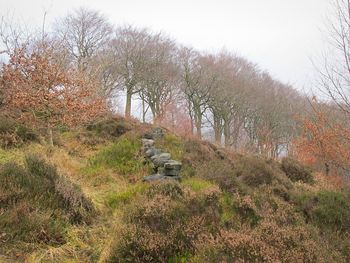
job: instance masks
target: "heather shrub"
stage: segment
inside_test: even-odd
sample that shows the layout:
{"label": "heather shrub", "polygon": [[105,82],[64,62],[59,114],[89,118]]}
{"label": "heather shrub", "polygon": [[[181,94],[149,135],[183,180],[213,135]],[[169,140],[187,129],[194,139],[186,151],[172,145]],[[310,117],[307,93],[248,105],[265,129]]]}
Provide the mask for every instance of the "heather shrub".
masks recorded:
{"label": "heather shrub", "polygon": [[198,174],[201,178],[217,184],[223,191],[231,192],[231,193],[239,191],[245,191],[245,187],[237,178],[236,172],[233,165],[222,160],[215,159],[204,163],[199,167],[197,168]]}
{"label": "heather shrub", "polygon": [[8,117],[2,116],[0,116],[0,146],[4,148],[15,147],[21,146],[23,143],[31,141],[39,141],[39,135],[31,129],[23,125],[18,123],[13,119]]}
{"label": "heather shrub", "polygon": [[126,208],[124,218],[125,226],[121,231],[121,236],[115,243],[111,249],[112,252],[107,262],[167,262],[167,260],[174,260],[180,258],[187,258],[187,256],[195,252],[195,242],[200,234],[206,232],[215,232],[219,223],[219,212],[218,195],[221,193],[217,187],[211,187],[200,193],[196,193],[187,188],[183,188],[179,184],[169,182],[151,185],[144,194]]}
{"label": "heather shrub", "polygon": [[309,194],[303,194],[295,197],[295,201],[298,206],[304,214],[307,220],[312,222],[322,229],[328,228],[334,230],[345,232],[350,232],[350,200],[349,196],[343,192],[330,191],[326,191],[322,190],[315,194],[307,193]]}
{"label": "heather shrub", "polygon": [[262,184],[271,184],[275,174],[275,172],[263,159],[256,157],[242,157],[235,165],[235,172],[237,176],[241,178],[243,182],[250,186],[258,186]]}
{"label": "heather shrub", "polygon": [[209,235],[206,233],[201,235],[196,246],[197,252],[190,262],[343,262],[344,258],[336,251],[327,251],[325,246],[318,236],[317,230],[303,223],[297,214],[293,214],[293,209],[290,205],[279,202],[277,207],[272,206],[267,203],[260,209],[261,220],[253,226],[244,223],[240,228],[228,228],[220,230],[217,235]]}
{"label": "heather shrub", "polygon": [[106,119],[94,122],[91,123],[86,126],[87,131],[93,132],[97,135],[103,138],[109,139],[112,138],[116,138],[122,135],[131,129],[131,127],[124,121],[126,120],[118,119],[118,120],[111,118],[107,119]]}
{"label": "heather shrub", "polygon": [[[270,221],[261,222],[259,226],[253,229],[243,228],[239,231],[222,230],[217,236],[202,236],[197,248],[198,252],[191,262],[338,262],[334,260],[329,261],[330,258],[314,239],[312,232],[305,227],[299,227],[289,226],[281,227]],[[337,253],[331,253],[337,258],[341,258]]]}
{"label": "heather shrub", "polygon": [[28,171],[35,176],[43,178],[48,180],[52,183],[52,187],[54,187],[54,183],[56,179],[57,181],[58,175],[57,171],[55,167],[45,162],[46,161],[37,155],[28,155],[25,160]]}
{"label": "heather shrub", "polygon": [[[35,175],[31,174],[28,170],[23,167],[13,163],[7,163],[1,167],[0,174],[0,205],[1,209],[0,218],[0,232],[2,233],[0,241],[3,237],[6,241],[3,248],[4,249],[19,242],[27,242],[33,244],[31,245],[42,243],[53,245],[58,245],[65,242],[65,230],[67,223],[65,215],[59,210],[58,203],[53,197],[54,195],[49,181],[44,178],[40,178]],[[5,253],[2,249],[0,245],[0,253]]]}
{"label": "heather shrub", "polygon": [[234,168],[235,174],[239,179],[239,180],[252,187],[256,187],[262,185],[271,185],[276,182],[290,188],[291,186],[290,180],[287,178],[272,160],[266,160],[262,158],[258,157],[244,157],[242,156],[238,158],[234,164]]}
{"label": "heather shrub", "polygon": [[55,193],[60,200],[61,206],[65,211],[68,215],[69,219],[71,223],[91,223],[92,218],[96,211],[90,199],[89,199],[84,195],[79,187],[60,175],[55,182]]}
{"label": "heather shrub", "polygon": [[291,181],[295,182],[296,181],[301,181],[305,183],[310,183],[314,182],[312,174],[311,169],[303,165],[299,162],[298,161],[291,158],[283,158],[281,164],[281,168],[285,173]]}
{"label": "heather shrub", "polygon": [[76,136],[77,139],[83,144],[90,147],[95,147],[96,145],[104,143],[105,141],[104,139],[98,136],[94,133],[89,131],[80,131]]}
{"label": "heather shrub", "polygon": [[77,186],[58,174],[55,167],[47,163],[39,157],[34,155],[30,155],[26,157],[26,166],[23,167],[13,163],[9,163],[3,166],[0,173],[0,177],[5,193],[8,192],[8,195],[3,196],[1,201],[15,205],[15,201],[22,200],[31,200],[36,207],[46,210],[51,210],[55,213],[61,214],[67,216],[72,223],[89,222],[94,212],[94,208],[91,202],[81,191]]}
{"label": "heather shrub", "polygon": [[175,182],[170,182],[172,183],[166,182],[159,182],[159,183],[151,185],[147,190],[145,194],[146,194],[147,197],[152,198],[159,195],[162,196],[168,197],[174,199],[182,198],[184,195],[184,191],[181,187],[179,183]]}
{"label": "heather shrub", "polygon": [[196,139],[188,139],[184,141],[183,147],[184,153],[183,158],[183,162],[186,164],[192,165],[196,167],[208,161],[215,159],[215,154],[214,150],[210,147],[209,143]]}
{"label": "heather shrub", "polygon": [[0,228],[3,235],[6,234],[8,241],[13,242],[19,241],[24,242],[42,243],[54,245],[58,245],[65,242],[64,238],[66,223],[60,218],[55,218],[54,221],[49,211],[39,210],[33,204],[27,200],[21,200],[14,206],[3,211],[0,215]]}

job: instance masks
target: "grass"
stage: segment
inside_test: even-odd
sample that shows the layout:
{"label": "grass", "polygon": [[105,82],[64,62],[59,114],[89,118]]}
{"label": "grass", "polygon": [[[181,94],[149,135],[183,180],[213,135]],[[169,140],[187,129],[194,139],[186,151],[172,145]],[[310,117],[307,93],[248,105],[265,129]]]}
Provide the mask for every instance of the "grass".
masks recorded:
{"label": "grass", "polygon": [[138,193],[144,193],[148,187],[148,185],[141,183],[137,183],[139,184],[132,185],[126,188],[125,190],[117,192],[112,192],[108,194],[105,201],[108,207],[112,208],[113,210],[117,208],[118,206],[129,203]]}
{"label": "grass", "polygon": [[136,139],[131,140],[126,138],[122,138],[104,148],[93,157],[90,162],[90,169],[94,172],[98,172],[101,166],[104,166],[112,169],[122,175],[128,175],[136,173],[143,169],[143,166],[139,154],[141,146],[141,143]]}
{"label": "grass", "polygon": [[183,185],[190,187],[193,191],[198,192],[200,192],[204,190],[213,186],[213,184],[208,181],[197,178],[188,178],[183,181]]}
{"label": "grass", "polygon": [[13,149],[7,150],[0,148],[0,165],[8,162],[17,160],[23,158],[23,154],[17,149]]}
{"label": "grass", "polygon": [[177,136],[172,134],[166,133],[163,138],[156,140],[155,144],[157,148],[161,149],[162,151],[170,153],[172,159],[181,161],[183,156],[184,150],[184,145],[180,137]]}

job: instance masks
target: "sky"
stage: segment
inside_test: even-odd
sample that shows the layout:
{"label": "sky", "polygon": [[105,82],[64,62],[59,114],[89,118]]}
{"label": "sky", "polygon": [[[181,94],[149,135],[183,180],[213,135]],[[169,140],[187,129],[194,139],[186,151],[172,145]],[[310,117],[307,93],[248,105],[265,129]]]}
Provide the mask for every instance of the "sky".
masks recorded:
{"label": "sky", "polygon": [[47,13],[45,23],[47,30],[56,19],[81,6],[97,10],[104,14],[115,25],[131,24],[142,27],[147,27],[155,31],[163,31],[180,43],[202,51],[216,52],[224,48],[243,56],[259,65],[261,69],[267,70],[271,75],[283,82],[291,84],[300,91],[308,91],[313,82],[314,72],[311,60],[317,57],[324,50],[325,34],[323,30],[326,17],[329,12],[332,0],[146,0],[14,0],[0,0],[0,16],[10,16],[20,23],[24,23],[30,28],[41,26],[43,22],[44,13]]}

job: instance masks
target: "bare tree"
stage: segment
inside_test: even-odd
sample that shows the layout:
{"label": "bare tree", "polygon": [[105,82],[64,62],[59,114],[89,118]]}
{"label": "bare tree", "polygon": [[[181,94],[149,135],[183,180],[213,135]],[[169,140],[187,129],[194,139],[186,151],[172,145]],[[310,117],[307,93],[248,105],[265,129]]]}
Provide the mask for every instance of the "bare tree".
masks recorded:
{"label": "bare tree", "polygon": [[145,63],[144,74],[142,80],[142,95],[144,100],[149,106],[153,115],[153,120],[155,123],[159,123],[165,115],[165,111],[171,100],[175,100],[177,93],[176,85],[178,70],[176,63],[176,45],[172,40],[160,33],[152,35],[146,47],[145,54]]}
{"label": "bare tree", "polygon": [[320,91],[327,96],[343,111],[348,114],[350,114],[350,0],[334,0],[333,5],[333,13],[327,21],[329,42],[330,46],[323,58],[322,66],[316,66],[316,67],[320,75]]}
{"label": "bare tree", "polygon": [[54,32],[57,37],[63,41],[70,54],[73,61],[77,63],[78,68],[83,71],[86,70],[91,58],[108,43],[112,33],[112,27],[104,16],[97,11],[84,8],[78,8],[63,18],[58,20],[56,23]]}
{"label": "bare tree", "polygon": [[131,103],[133,95],[140,92],[141,87],[140,85],[145,75],[146,65],[146,50],[150,40],[151,36],[147,29],[140,29],[130,26],[124,26],[118,28],[116,31],[115,37],[111,42],[111,49],[113,60],[113,71],[116,76],[117,81],[115,86],[116,88],[126,90],[126,99],[125,116],[129,117],[131,113]]}
{"label": "bare tree", "polygon": [[197,137],[201,138],[202,134],[201,132],[203,119],[204,114],[207,109],[207,107],[210,97],[209,98],[210,90],[211,86],[205,83],[205,58],[198,52],[188,48],[182,48],[179,52],[180,78],[180,85],[185,98],[188,110],[189,115],[191,120],[192,130],[192,135],[195,125]]}
{"label": "bare tree", "polygon": [[32,33],[26,28],[22,25],[14,22],[14,19],[8,16],[3,16],[1,17],[0,18],[0,54],[6,53],[8,55],[16,49],[28,44],[30,41]]}

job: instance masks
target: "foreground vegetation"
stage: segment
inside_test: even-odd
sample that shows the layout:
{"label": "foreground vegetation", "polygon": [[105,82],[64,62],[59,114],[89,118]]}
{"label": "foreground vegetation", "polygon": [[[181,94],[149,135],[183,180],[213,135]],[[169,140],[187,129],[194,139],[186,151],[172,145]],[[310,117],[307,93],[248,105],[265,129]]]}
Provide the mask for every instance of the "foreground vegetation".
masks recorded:
{"label": "foreground vegetation", "polygon": [[[117,118],[94,123],[78,130],[56,129],[53,147],[46,143],[39,131],[30,130],[31,138],[3,144],[0,154],[0,261],[6,262],[234,262],[350,262],[350,190],[332,179],[309,169],[293,159],[284,159],[280,162],[269,160],[256,156],[241,155],[226,151],[208,142],[178,137],[168,132],[155,143],[183,162],[182,182],[142,183],[142,177],[152,172],[151,166],[143,159],[140,149],[140,138],[153,127]],[[0,136],[1,143],[18,133],[13,125],[3,125]]]}

